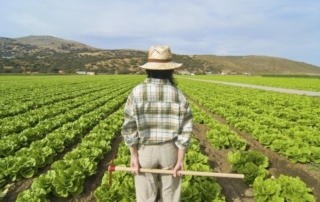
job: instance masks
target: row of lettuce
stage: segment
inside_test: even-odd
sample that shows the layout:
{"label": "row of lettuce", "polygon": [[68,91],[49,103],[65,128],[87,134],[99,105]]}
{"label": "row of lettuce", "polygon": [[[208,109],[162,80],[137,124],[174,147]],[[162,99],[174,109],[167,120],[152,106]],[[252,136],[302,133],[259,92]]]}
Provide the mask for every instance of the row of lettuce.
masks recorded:
{"label": "row of lettuce", "polygon": [[[0,118],[1,129],[5,128],[7,133],[1,133],[0,140],[0,189],[4,189],[10,184],[27,178],[31,178],[37,174],[39,170],[42,171],[45,166],[50,165],[57,159],[58,155],[68,149],[83,137],[96,125],[102,120],[119,108],[125,101],[130,91],[137,83],[141,82],[141,78],[133,78],[124,80],[116,79],[112,77],[106,77],[96,80],[86,80],[86,78],[82,78],[76,82],[72,78],[67,82],[70,84],[79,84],[78,89],[81,93],[69,97],[63,96],[63,99],[54,101],[49,104],[33,109],[10,116]],[[27,127],[21,128],[21,121],[29,124]],[[3,126],[12,126],[9,130]],[[88,92],[89,86],[94,86]],[[68,90],[63,93],[68,96]],[[56,89],[57,95],[62,93],[58,93],[59,89]],[[79,162],[82,166],[86,162]],[[42,93],[48,89],[43,88]],[[38,88],[36,92],[41,92]]]}
{"label": "row of lettuce", "polygon": [[[111,149],[112,140],[118,133],[122,124],[122,108],[115,113],[112,113],[124,103],[129,91],[142,78],[138,77],[128,82],[126,87],[119,85],[118,78],[112,81],[118,85],[108,86],[109,92],[103,96],[105,88],[101,88],[92,84],[97,90],[91,89],[92,93],[86,92],[82,98],[83,102],[78,106],[74,103],[82,101],[76,96],[58,100],[50,104],[50,108],[56,106],[67,118],[60,114],[50,117],[50,113],[45,110],[46,105],[38,106],[46,115],[37,115],[48,119],[58,117],[63,121],[55,126],[54,121],[47,121],[53,125],[51,129],[37,133],[35,129],[41,125],[41,121],[18,132],[2,136],[0,141],[8,145],[15,145],[10,149],[2,150],[0,162],[0,188],[8,183],[32,177],[45,165],[51,164],[51,170],[34,179],[30,189],[25,190],[19,194],[17,201],[50,201],[49,197],[69,197],[76,196],[82,193],[84,185],[86,179],[97,171],[97,166],[100,161]],[[217,149],[229,149],[238,150],[229,153],[228,159],[233,170],[246,175],[244,181],[253,186],[254,196],[257,201],[294,201],[299,197],[306,201],[315,201],[310,189],[298,178],[294,178],[282,175],[276,179],[272,178],[266,169],[268,165],[268,158],[256,151],[246,151],[247,146],[245,141],[227,127],[219,123],[205,112],[192,103],[194,119],[197,123],[208,125],[209,130],[206,134],[209,142]],[[262,120],[266,119],[265,110],[250,102],[248,97],[246,100],[239,99],[236,92],[234,96],[225,97],[226,105],[222,102],[212,102],[219,99],[217,95],[223,94],[223,89],[215,89],[210,86],[210,90],[207,89],[210,84],[203,85],[198,82],[179,80],[179,86],[186,94],[211,111],[220,115],[231,113],[235,118],[227,117],[226,120],[232,124],[237,124],[236,119],[243,121],[244,117],[263,117],[260,123],[264,123]],[[108,187],[108,176],[107,171],[100,186],[94,193],[97,201],[110,201],[110,197],[113,197],[111,201],[134,201],[135,197],[134,192],[133,176],[129,173],[113,172],[113,187]],[[185,176],[184,175],[182,201],[198,201],[202,199],[206,201],[225,201],[225,197],[221,193],[221,188],[216,182],[214,178]],[[192,143],[186,159],[186,170],[212,171],[208,165],[208,157],[201,154],[198,142],[192,138]],[[115,165],[129,166],[129,150],[122,144],[119,149]],[[256,103],[267,102],[265,106],[273,104],[275,100],[282,105],[291,106],[290,100],[278,100],[277,95],[272,95],[272,100],[264,100],[263,96],[256,99]],[[73,150],[65,154],[62,160],[54,161],[54,157],[80,139],[82,140]],[[308,105],[307,110],[319,115],[319,111],[313,108],[309,109],[313,104],[318,104],[314,101],[305,101]],[[300,121],[309,129],[318,127],[316,123],[310,126],[306,121]],[[27,134],[26,130],[35,130],[29,135],[21,135],[22,140],[17,140],[20,136],[15,134]],[[266,131],[271,132],[274,123],[270,120]],[[293,121],[284,118],[286,128]],[[71,111],[75,111],[84,110],[82,114],[74,115]],[[12,114],[0,120],[8,119],[16,120]],[[7,140],[11,135],[17,138],[11,143]],[[78,80],[75,84],[84,85],[87,81]],[[297,119],[302,120],[304,113],[298,113]],[[70,109],[67,114],[64,107],[70,104]],[[28,117],[22,110],[17,115]],[[255,112],[246,113],[250,106]],[[261,129],[266,124],[262,124],[257,128]],[[229,104],[238,100],[235,105]],[[249,133],[251,132],[241,128],[240,129]],[[288,117],[282,113],[281,117]],[[246,124],[253,124],[253,120]],[[269,110],[275,106],[269,106]],[[82,108],[90,108],[86,111]],[[246,106],[247,102],[252,104]],[[36,117],[36,114],[29,117]],[[96,102],[101,104],[91,104]],[[88,135],[84,136],[89,131]]]}
{"label": "row of lettuce", "polygon": [[[103,90],[72,99],[64,101],[48,106],[39,108],[39,110],[33,110],[28,113],[26,113],[12,117],[10,121],[6,118],[0,120],[3,125],[1,129],[3,135],[0,140],[0,157],[5,157],[10,155],[14,155],[14,153],[23,147],[26,147],[35,141],[40,140],[48,134],[68,123],[78,120],[82,115],[90,112],[104,105],[118,96],[129,92],[130,88],[131,87],[121,86],[114,87],[112,90],[108,89]],[[23,123],[25,127],[21,127]]]}
{"label": "row of lettuce", "polygon": [[[76,148],[65,154],[62,160],[55,161],[48,172],[34,179],[30,189],[25,190],[18,195],[17,202],[38,201],[50,201],[49,197],[52,194],[58,197],[63,197],[76,196],[82,193],[84,187],[84,183],[86,179],[96,173],[98,163],[111,149],[112,141],[118,133],[119,129],[122,124],[122,108],[109,116],[105,119],[100,121],[90,132],[88,135],[83,138]],[[118,101],[114,101],[118,105],[123,103]]]}
{"label": "row of lettuce", "polygon": [[[217,149],[230,149],[227,159],[233,171],[245,175],[244,182],[253,187],[254,199],[259,202],[272,201],[303,201],[314,202],[316,201],[311,188],[308,188],[304,182],[298,177],[293,178],[285,175],[281,175],[277,178],[272,177],[267,169],[269,165],[268,158],[260,152],[252,150],[247,150],[247,144],[245,140],[240,137],[227,126],[219,124],[218,122],[204,111],[194,104],[192,104],[193,115],[196,122],[205,124],[209,129],[206,135],[210,143]],[[212,135],[213,133],[218,135]]]}
{"label": "row of lettuce", "polygon": [[38,109],[42,107],[47,107],[59,102],[83,96],[90,93],[97,92],[108,87],[113,81],[107,78],[97,78],[65,77],[30,77],[27,79],[23,79],[23,77],[12,77],[9,81],[1,82],[1,87],[0,94],[1,92],[0,104],[1,102],[0,111],[0,119],[13,116],[27,112],[32,114],[34,109]]}
{"label": "row of lettuce", "polygon": [[[19,78],[13,79],[9,82],[5,82],[0,84],[2,88],[0,88],[1,95],[0,100],[1,105],[0,106],[0,138],[12,133],[18,133],[27,128],[35,126],[39,121],[56,115],[60,113],[64,113],[67,109],[65,105],[70,105],[69,107],[73,108],[77,107],[77,104],[83,104],[80,99],[85,99],[88,97],[96,96],[102,92],[114,91],[118,88],[123,87],[132,88],[132,82],[137,83],[137,80],[141,80],[141,78],[133,77],[110,77],[104,77],[87,78],[79,77],[59,77],[52,79],[45,77],[32,77],[26,81]],[[17,126],[13,127],[14,122]]]}
{"label": "row of lettuce", "polygon": [[[20,125],[10,131],[0,139],[6,149],[4,149],[0,160],[1,186],[13,182],[19,181],[25,178],[33,178],[32,186],[19,194],[17,201],[49,201],[53,196],[66,198],[77,196],[82,193],[86,179],[96,173],[98,164],[103,157],[111,150],[111,142],[120,129],[123,119],[123,108],[114,113],[112,112],[123,104],[131,87],[142,79],[136,78],[128,86],[120,85],[119,80],[115,81],[116,85],[102,88],[96,88],[90,92],[82,91],[82,96],[68,97],[57,99],[53,102],[48,102],[26,111],[20,110],[16,115],[10,114],[0,120],[7,124],[18,121],[30,124],[23,127]],[[183,201],[198,200],[200,195],[206,200],[224,201],[224,197],[221,193],[221,188],[216,182],[214,178],[196,178],[189,176],[184,179],[183,186],[184,197]],[[191,165],[189,169],[193,170],[210,171],[207,157],[201,154],[197,141],[193,139],[191,148],[187,155],[187,164]],[[122,198],[130,193],[124,184],[130,184],[133,190],[132,175],[127,173],[128,180],[122,185],[123,195],[116,191],[112,194]],[[73,145],[81,139],[80,143],[71,151],[65,154],[62,160],[54,160],[57,155]],[[38,170],[47,165],[51,165],[51,169],[38,177],[34,178]],[[122,150],[128,158],[128,148],[122,146]],[[128,201],[134,201],[135,196],[129,196]],[[114,179],[116,184],[124,181]],[[100,201],[111,201],[108,197]],[[84,135],[93,127],[89,134]],[[38,122],[32,120],[38,118]],[[125,158],[126,163],[130,162]],[[64,96],[63,93],[57,95]],[[118,189],[116,185],[112,187]],[[105,118],[110,113],[111,115]]]}
{"label": "row of lettuce", "polygon": [[[53,194],[58,197],[62,197],[77,196],[82,192],[85,179],[94,174],[97,169],[97,164],[111,148],[111,141],[118,133],[122,124],[122,108],[96,126],[82,141],[75,149],[65,155],[63,160],[57,161],[51,166],[52,169],[45,174],[41,175],[33,181],[31,188],[19,194],[17,201],[32,201],[34,200],[49,201],[49,195]],[[192,105],[195,121],[207,125],[209,129],[207,135],[208,139],[217,149],[222,148],[231,148],[238,151],[234,152],[230,151],[228,155],[228,160],[231,166],[232,170],[245,175],[244,181],[253,186],[254,195],[255,201],[315,201],[310,189],[298,178],[294,178],[283,175],[275,179],[271,177],[266,169],[269,165],[268,158],[259,152],[249,150],[245,151],[247,142],[239,137],[235,138],[237,135],[226,126],[221,125],[217,128],[219,124],[213,118],[193,104]],[[94,195],[97,201],[135,201],[135,194],[133,176],[131,173],[121,172],[113,172],[112,177],[112,187],[109,186],[109,173],[106,171],[100,186],[94,191]],[[221,188],[214,178],[189,176],[184,176],[182,186],[182,194],[181,201],[221,201],[225,201],[225,197],[221,194]],[[208,164],[208,157],[202,154],[200,150],[199,144],[196,139],[191,139],[191,145],[186,155],[185,170],[202,171],[213,171]],[[118,149],[118,155],[114,162],[117,166],[129,166],[130,158],[129,150],[122,142]],[[218,144],[215,137],[211,135],[213,130],[223,135],[227,140],[222,141]],[[242,142],[238,144],[234,142]]]}
{"label": "row of lettuce", "polygon": [[[134,178],[132,174],[124,172],[118,172],[116,171],[112,173],[112,186],[109,185],[109,174],[107,171],[104,175],[100,186],[95,190],[94,195],[98,202],[113,201],[135,201],[136,197],[135,192],[134,182]],[[221,202],[225,201],[225,197],[221,194],[221,186],[217,183],[215,178],[209,177],[203,177],[187,175],[183,177],[182,184],[181,202],[200,201],[210,201]],[[186,154],[185,161],[185,170],[202,171],[208,172],[212,170],[208,164],[208,157],[201,153],[199,144],[196,139],[192,138],[191,141],[191,146]],[[118,157],[114,160],[114,164],[118,166],[124,166],[128,167],[130,162],[130,155],[127,145],[126,147],[122,141],[118,149]]]}
{"label": "row of lettuce", "polygon": [[[107,86],[101,87],[102,86],[97,86],[93,88],[82,90],[72,93],[66,91],[64,95],[65,96],[59,95],[59,98],[53,95],[52,94],[50,103],[43,105],[38,105],[33,109],[29,109],[25,112],[22,111],[23,108],[14,108],[21,112],[20,113],[10,117],[7,113],[7,117],[1,118],[0,121],[1,126],[0,133],[0,138],[5,137],[14,133],[19,133],[28,128],[31,128],[37,125],[42,120],[46,120],[51,119],[72,109],[75,109],[80,107],[86,103],[91,102],[100,98],[101,98],[110,92],[111,93],[115,91],[120,89],[117,84],[107,85],[116,89],[110,90]],[[57,91],[60,89],[56,89]],[[47,99],[46,97],[43,99]]]}
{"label": "row of lettuce", "polygon": [[51,133],[46,135],[43,139],[32,142],[30,146],[22,148],[15,153],[15,155],[10,155],[0,159],[0,185],[2,186],[10,182],[19,181],[25,178],[31,178],[39,171],[37,170],[53,162],[55,156],[64,151],[68,147],[69,147],[82,137],[89,130],[105,118],[106,115],[111,113],[118,108],[125,100],[125,96],[123,95],[112,101],[109,101],[106,105],[102,106],[91,112],[81,116],[80,118],[73,122],[69,122]]}
{"label": "row of lettuce", "polygon": [[[121,127],[123,120],[123,109],[120,109],[98,124],[86,137],[82,138],[82,142],[74,149],[63,156],[63,160],[55,161],[48,172],[34,179],[30,189],[25,190],[18,195],[17,201],[49,201],[51,193],[57,197],[65,197],[76,196],[82,193],[85,180],[96,172],[98,163],[111,149],[112,140],[118,133]],[[133,176],[131,173],[119,172],[113,172],[113,184],[109,188],[109,173],[106,171],[101,184],[102,185],[95,190],[94,194],[97,201],[134,201],[136,197],[134,187]],[[214,178],[204,177],[185,176],[183,179],[182,190],[182,201],[189,201],[201,199],[207,201],[225,201],[225,197],[221,193],[221,188]],[[186,170],[208,171],[212,171],[208,163],[208,156],[201,154],[199,145],[196,139],[192,139],[191,146],[186,155]],[[130,154],[128,149],[122,142],[118,149],[117,157],[114,162],[117,166],[128,166],[130,159]]]}
{"label": "row of lettuce", "polygon": [[234,76],[236,75],[228,76],[224,75],[224,76],[215,75],[215,76],[211,75],[207,75],[205,76],[197,76],[196,78],[220,81],[232,82],[249,84],[276,87],[293,89],[304,90],[315,91],[320,92],[320,79],[317,77],[304,78],[304,77],[272,77],[250,76]]}
{"label": "row of lettuce", "polygon": [[294,163],[298,162],[303,163],[309,162],[320,163],[320,140],[319,136],[320,128],[320,99],[313,97],[303,96],[272,92],[260,90],[235,87],[219,84],[214,84],[205,82],[180,79],[179,86],[186,94],[213,113],[216,113],[226,120],[229,124],[246,133],[250,134],[264,146],[276,152],[285,156]]}

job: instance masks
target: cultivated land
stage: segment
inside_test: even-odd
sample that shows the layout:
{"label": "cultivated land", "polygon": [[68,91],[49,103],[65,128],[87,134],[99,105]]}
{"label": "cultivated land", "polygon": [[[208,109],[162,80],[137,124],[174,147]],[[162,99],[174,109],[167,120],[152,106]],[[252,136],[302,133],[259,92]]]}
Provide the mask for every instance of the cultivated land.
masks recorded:
{"label": "cultivated land", "polygon": [[[36,199],[64,202],[88,201],[134,201],[134,188],[131,174],[122,174],[114,172],[112,189],[108,187],[107,169],[115,150],[118,154],[114,164],[128,166],[129,158],[128,148],[123,145],[122,137],[119,133],[123,119],[122,112],[126,98],[133,87],[144,80],[145,76],[0,76],[0,104],[0,145],[0,183],[2,191],[6,191],[5,185],[11,185],[2,201],[32,201]],[[258,189],[264,186],[266,196],[268,187],[262,183],[258,184],[258,177],[267,183],[274,178],[270,183],[276,182],[282,174],[288,178],[287,186],[273,184],[273,190],[281,186],[279,193],[288,200],[294,200],[295,194],[290,192],[286,188],[298,193],[300,201],[315,201],[313,194],[319,201],[320,179],[320,144],[319,140],[320,122],[320,100],[316,97],[279,93],[184,79],[178,79],[178,86],[188,98],[192,107],[195,122],[192,141],[186,160],[186,169],[229,173],[238,172],[246,174],[245,182],[241,179],[188,177],[184,175],[183,184],[182,201],[261,201],[261,193]],[[237,162],[229,156],[237,152],[242,153],[257,152],[254,166],[248,157],[244,162]],[[262,79],[266,86],[269,81],[270,86],[284,87],[291,79],[281,79],[284,84],[277,84],[276,78]],[[292,89],[305,89],[306,82],[317,82],[312,79],[306,80],[300,79]],[[290,181],[297,185],[301,182],[311,189],[304,192],[304,186],[291,187]],[[241,77],[243,83],[248,83],[248,77]],[[235,163],[239,164],[242,169],[235,169]],[[302,180],[297,183],[296,177]],[[271,195],[265,201],[270,200]]]}

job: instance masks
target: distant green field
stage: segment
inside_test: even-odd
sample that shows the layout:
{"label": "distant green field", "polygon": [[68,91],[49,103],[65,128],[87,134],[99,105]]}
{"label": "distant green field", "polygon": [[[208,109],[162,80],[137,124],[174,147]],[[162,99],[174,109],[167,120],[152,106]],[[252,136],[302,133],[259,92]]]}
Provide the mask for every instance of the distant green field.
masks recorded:
{"label": "distant green field", "polygon": [[294,78],[288,77],[272,77],[250,76],[246,76],[226,75],[199,75],[191,77],[193,78],[206,79],[211,80],[224,81],[240,83],[251,84],[266,86],[275,87],[288,88],[293,89],[304,90],[315,91],[319,92],[320,90],[320,79],[318,78],[292,77]]}

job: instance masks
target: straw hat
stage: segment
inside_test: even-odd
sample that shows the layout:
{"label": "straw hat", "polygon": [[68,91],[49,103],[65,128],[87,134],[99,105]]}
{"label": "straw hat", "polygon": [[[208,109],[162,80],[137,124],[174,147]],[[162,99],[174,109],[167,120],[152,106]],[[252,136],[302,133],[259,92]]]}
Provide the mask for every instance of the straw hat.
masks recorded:
{"label": "straw hat", "polygon": [[145,69],[158,70],[166,70],[178,68],[182,66],[182,63],[177,63],[170,60],[172,60],[172,56],[171,52],[170,47],[166,46],[151,46],[149,50],[148,57],[148,62],[140,67]]}

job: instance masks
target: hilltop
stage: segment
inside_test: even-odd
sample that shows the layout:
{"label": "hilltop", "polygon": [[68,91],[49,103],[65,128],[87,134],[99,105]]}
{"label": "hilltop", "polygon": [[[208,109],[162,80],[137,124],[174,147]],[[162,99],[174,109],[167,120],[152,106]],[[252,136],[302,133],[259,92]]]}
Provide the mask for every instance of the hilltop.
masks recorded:
{"label": "hilltop", "polygon": [[78,42],[72,41],[50,36],[26,36],[28,37],[14,38],[6,38],[0,37],[0,54],[3,56],[26,56],[39,55],[37,54],[43,55],[47,55],[57,53],[68,53],[76,51],[76,52],[81,51],[94,51],[99,49],[94,48]]}
{"label": "hilltop", "polygon": [[[74,73],[79,70],[84,71],[93,71],[97,73],[120,74],[131,74],[142,73],[142,71],[138,66],[145,63],[147,59],[147,50],[132,50],[128,49],[112,50],[101,49],[89,46],[75,41],[58,38],[50,36],[28,36],[19,38],[8,38],[0,37],[0,73],[17,73],[28,72],[51,73],[63,72],[68,73]],[[249,74],[296,74],[309,75],[320,74],[320,67],[304,63],[281,58],[264,56],[226,56],[204,55],[181,55],[173,53],[173,60],[184,64],[180,71],[194,72],[200,74],[208,72],[215,74],[227,73],[238,74],[248,73]]]}

